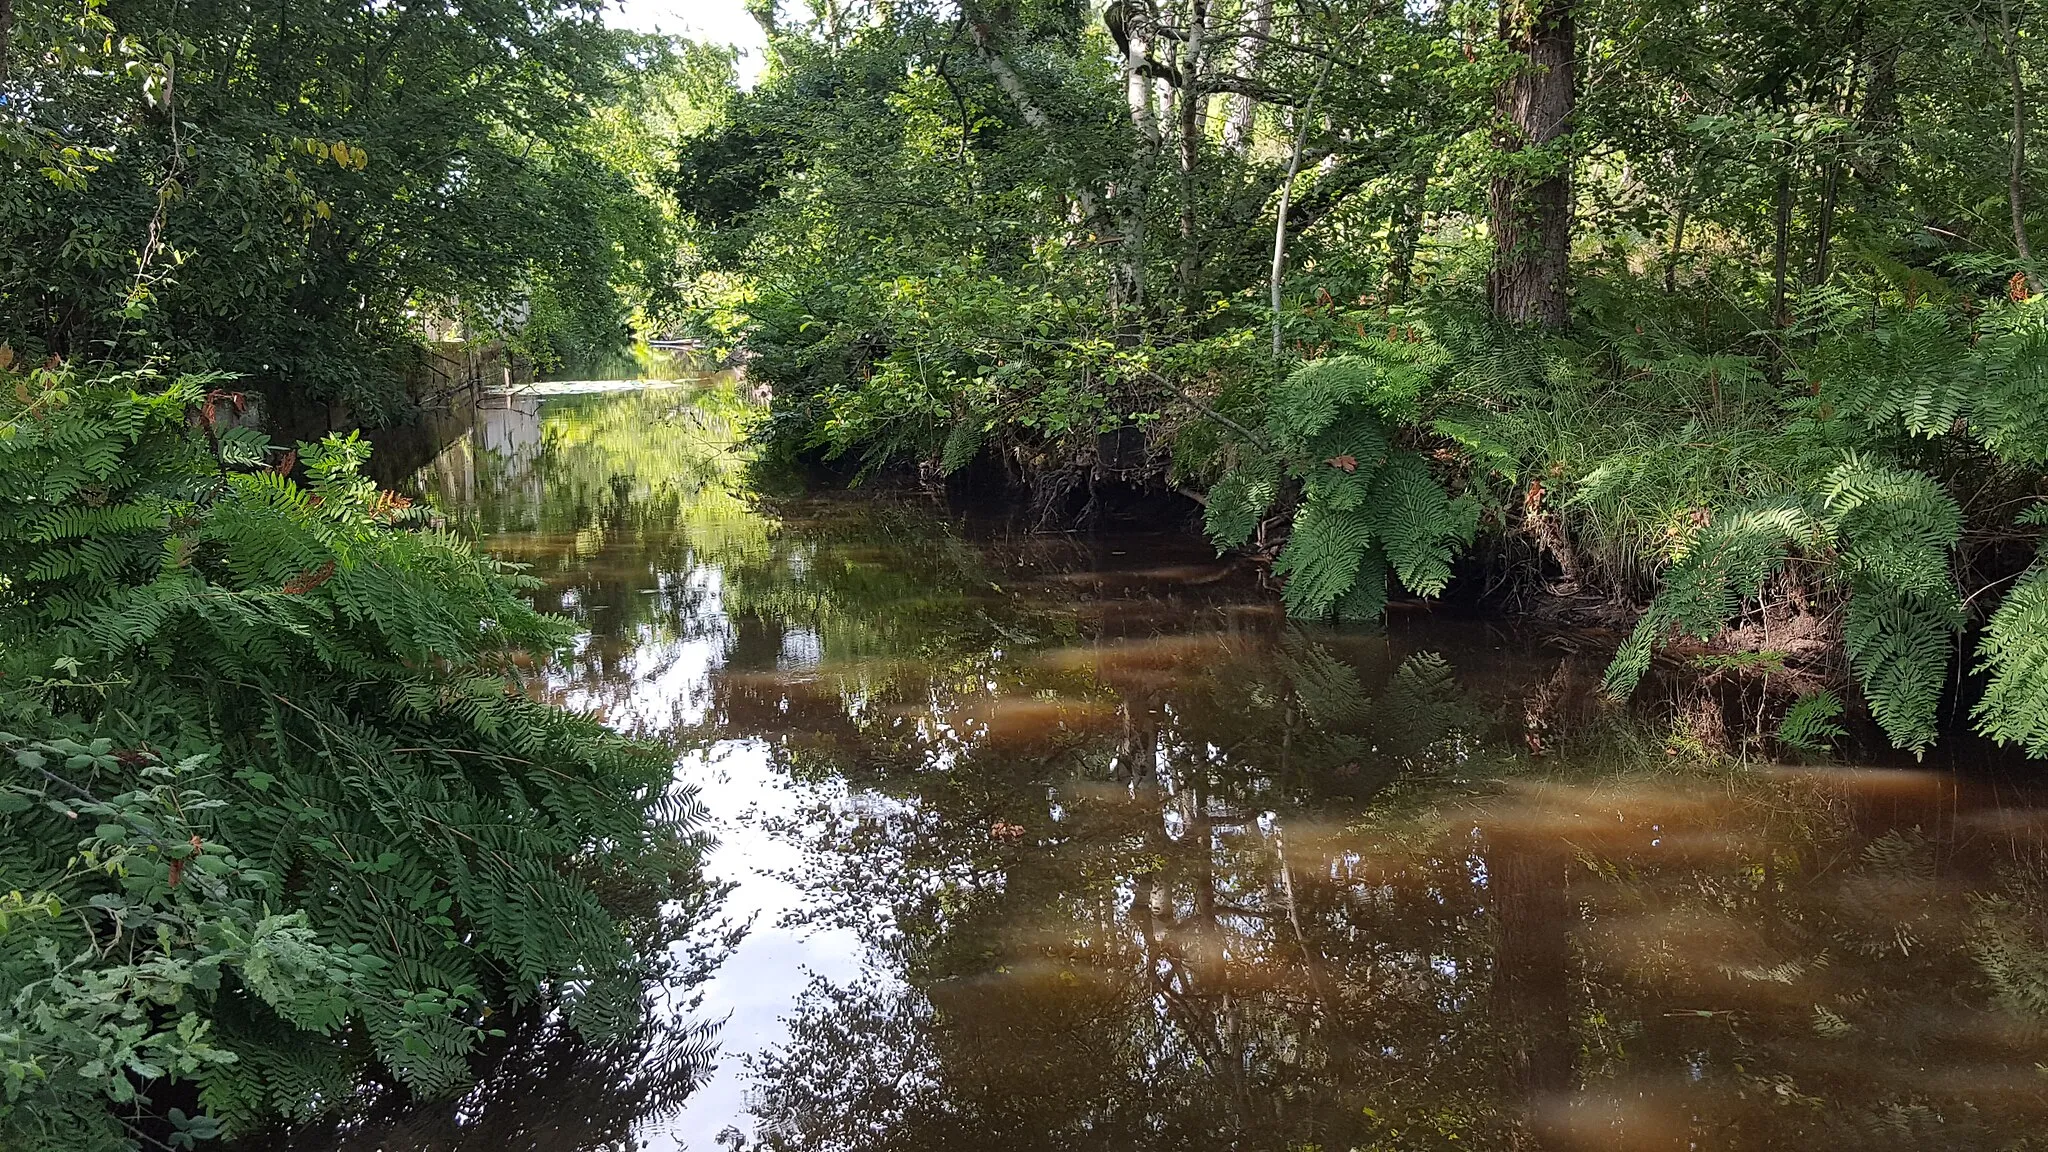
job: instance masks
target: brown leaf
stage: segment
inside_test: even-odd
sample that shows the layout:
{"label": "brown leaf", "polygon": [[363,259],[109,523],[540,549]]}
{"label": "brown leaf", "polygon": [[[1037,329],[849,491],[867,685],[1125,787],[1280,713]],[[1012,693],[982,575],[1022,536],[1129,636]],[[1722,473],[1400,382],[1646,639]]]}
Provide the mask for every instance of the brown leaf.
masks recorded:
{"label": "brown leaf", "polygon": [[1346,473],[1355,473],[1358,467],[1358,460],[1353,454],[1343,454],[1329,458],[1326,462],[1330,465]]}
{"label": "brown leaf", "polygon": [[330,559],[317,569],[301,573],[283,586],[282,591],[287,594],[300,595],[319,587],[331,578],[335,569],[334,561]]}

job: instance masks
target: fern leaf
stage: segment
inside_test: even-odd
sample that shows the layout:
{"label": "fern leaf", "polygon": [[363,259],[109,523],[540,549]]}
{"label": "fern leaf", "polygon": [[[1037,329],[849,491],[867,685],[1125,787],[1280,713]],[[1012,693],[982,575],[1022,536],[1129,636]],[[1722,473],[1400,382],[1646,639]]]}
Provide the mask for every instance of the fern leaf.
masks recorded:
{"label": "fern leaf", "polygon": [[941,451],[939,463],[939,473],[943,476],[952,476],[971,463],[980,452],[984,441],[984,430],[980,418],[971,415],[957,420],[947,437]]}
{"label": "fern leaf", "polygon": [[1212,486],[1204,512],[1204,530],[1220,552],[1245,545],[1252,537],[1278,492],[1277,477],[1269,462],[1252,459],[1227,473]]}
{"label": "fern leaf", "polygon": [[1440,595],[1451,579],[1451,562],[1458,551],[1469,544],[1477,528],[1478,507],[1470,498],[1453,499],[1430,473],[1422,458],[1412,453],[1398,453],[1383,466],[1374,482],[1370,504],[1373,532],[1383,543],[1389,562],[1405,587],[1422,597]]}
{"label": "fern leaf", "polygon": [[2048,757],[2048,564],[2037,563],[2006,597],[1989,621],[1978,649],[1978,670],[1991,678],[1973,714],[1980,732],[2001,744],[2018,744],[2035,757]]}
{"label": "fern leaf", "polygon": [[1412,418],[1417,398],[1428,379],[1427,366],[1358,356],[1337,356],[1311,361],[1296,370],[1272,390],[1268,403],[1268,430],[1282,450],[1293,454],[1308,453],[1312,440],[1339,422],[1339,417],[1358,410],[1386,420]]}
{"label": "fern leaf", "polygon": [[1378,621],[1384,614],[1388,600],[1391,571],[1382,548],[1374,544],[1363,556],[1352,588],[1337,600],[1334,611],[1337,618],[1346,622],[1365,623]]}
{"label": "fern leaf", "polygon": [[1306,500],[1344,512],[1367,506],[1375,479],[1390,450],[1388,432],[1373,419],[1349,415],[1311,441],[1306,457],[1299,461],[1294,471],[1302,481]]}
{"label": "fern leaf", "polygon": [[1799,501],[1785,498],[1714,516],[1664,574],[1664,586],[1610,664],[1602,681],[1605,692],[1619,698],[1632,692],[1649,669],[1656,646],[1673,630],[1702,639],[1716,635],[1747,599],[1757,596],[1766,581],[1786,563],[1795,548],[1817,545],[1824,529]]}
{"label": "fern leaf", "polygon": [[1336,511],[1312,504],[1304,507],[1296,517],[1291,537],[1275,563],[1274,571],[1287,579],[1284,597],[1290,615],[1309,618],[1329,617],[1339,599],[1356,586],[1364,557],[1374,541],[1371,522],[1364,513]]}
{"label": "fern leaf", "polygon": [[1950,570],[1950,559],[1961,532],[1961,514],[1952,497],[1927,475],[1853,455],[1830,475],[1823,489],[1828,519],[1842,544],[1841,567],[1852,590],[1843,634],[1852,664],[1874,716],[1896,746],[1920,753],[1935,740],[1938,707],[1947,676],[1954,633],[1962,624],[1961,605]]}
{"label": "fern leaf", "polygon": [[1826,751],[1834,742],[1848,733],[1837,722],[1844,712],[1842,702],[1831,692],[1823,690],[1799,698],[1788,710],[1778,728],[1778,739],[1788,747],[1815,753]]}
{"label": "fern leaf", "polygon": [[1958,617],[1952,606],[1933,606],[1909,596],[1862,589],[1851,596],[1843,632],[1851,663],[1874,717],[1896,746],[1921,754],[1937,737],[1937,713],[1946,678]]}

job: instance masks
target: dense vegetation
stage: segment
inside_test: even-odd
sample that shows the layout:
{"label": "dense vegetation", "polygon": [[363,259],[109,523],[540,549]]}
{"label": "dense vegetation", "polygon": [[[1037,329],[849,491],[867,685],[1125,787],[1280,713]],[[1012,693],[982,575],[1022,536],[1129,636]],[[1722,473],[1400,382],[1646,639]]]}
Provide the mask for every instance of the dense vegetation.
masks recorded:
{"label": "dense vegetation", "polygon": [[[741,91],[727,51],[608,29],[598,0],[0,1],[0,1146],[33,1150],[172,1145],[365,1115],[472,1084],[481,1055],[531,1043],[534,1068],[574,1042],[606,1041],[635,1098],[686,1091],[701,1032],[653,1045],[646,982],[694,961],[671,945],[709,906],[694,797],[667,754],[545,700],[546,685],[656,730],[675,724],[603,701],[605,639],[552,664],[579,629],[529,602],[537,583],[365,477],[363,440],[256,432],[247,403],[262,394],[271,428],[405,420],[416,403],[422,344],[453,333],[546,367],[589,361],[690,319],[774,395],[754,434],[770,460],[1006,487],[1043,523],[1095,524],[1134,496],[1178,502],[1219,547],[1259,557],[1298,618],[1378,619],[1394,598],[1463,594],[1617,629],[1602,691],[1625,698],[1664,660],[1737,687],[1782,748],[1821,750],[1843,735],[1851,696],[1893,746],[1920,754],[1959,719],[1989,739],[2048,756],[2048,294],[2029,121],[2044,67],[2039,13],[2013,0],[1004,0],[750,3],[770,38],[766,79]],[[919,621],[823,615],[725,488],[733,395],[694,445],[634,469],[637,421],[673,418],[656,399],[562,422],[530,473],[574,503],[567,530],[727,552],[718,594],[734,663],[778,660],[788,617],[853,653]],[[1389,678],[1386,708],[1448,716],[1447,670],[1424,663]],[[1301,648],[1288,682],[1334,681],[1340,712],[1365,692]],[[701,590],[678,585],[660,627],[702,627]],[[1408,739],[1359,712],[1332,748]],[[919,578],[959,585],[968,570],[941,548]],[[1221,693],[1201,708],[1254,714],[1275,704]],[[793,1079],[770,1108],[809,1108]]]}
{"label": "dense vegetation", "polygon": [[370,424],[405,416],[404,378],[428,329],[507,339],[541,366],[621,348],[672,299],[681,252],[675,214],[653,184],[669,163],[666,139],[697,121],[688,93],[723,81],[729,65],[723,52],[605,29],[595,1],[497,0],[459,5],[182,0],[101,6],[100,0],[11,0],[0,89],[0,338],[27,359],[170,357],[187,370],[228,370],[287,408],[341,402]]}
{"label": "dense vegetation", "polygon": [[541,1000],[592,1038],[628,1036],[644,1024],[643,981],[664,971],[667,943],[702,912],[693,794],[672,782],[670,759],[523,693],[517,668],[567,642],[565,622],[537,614],[519,594],[528,581],[442,532],[408,524],[411,509],[361,476],[362,442],[337,437],[281,455],[245,430],[215,431],[220,402],[203,377],[75,379],[59,368],[5,376],[0,525],[7,576],[0,631],[8,637],[0,709],[0,809],[8,830],[0,861],[11,890],[0,909],[0,1130],[9,1148],[117,1147],[168,1119],[188,1137],[314,1116],[349,1102],[364,1075],[432,1097],[468,1081],[467,1054],[498,1027],[492,1018]]}
{"label": "dense vegetation", "polygon": [[1625,696],[1661,652],[1725,673],[1757,672],[1819,732],[1851,683],[1893,744],[1917,751],[1932,743],[1946,702],[1993,739],[2048,754],[2047,583],[2035,554],[2048,451],[2048,312],[2028,233],[2039,226],[2027,132],[2043,60],[2032,8],[1990,0],[1785,0],[1770,2],[1136,0],[943,3],[825,4],[807,21],[771,20],[771,71],[683,150],[672,183],[714,273],[698,282],[705,322],[744,350],[776,401],[764,438],[785,456],[844,459],[856,476],[919,465],[930,475],[999,475],[1028,488],[1046,518],[1091,520],[1135,488],[1194,495],[1217,544],[1270,556],[1297,615],[1375,616],[1389,592],[1553,593],[1581,615],[1637,624],[1607,683]]}
{"label": "dense vegetation", "polygon": [[524,1044],[535,1068],[571,1036],[639,1069],[637,1095],[669,1099],[688,1089],[708,1053],[702,1030],[668,1027],[656,1043],[651,980],[688,988],[704,954],[669,947],[703,918],[719,891],[700,876],[700,812],[670,753],[549,702],[544,669],[575,631],[528,600],[535,581],[443,530],[441,518],[366,478],[367,443],[353,433],[276,446],[250,421],[261,392],[274,429],[302,410],[368,423],[405,416],[421,342],[452,330],[543,363],[620,348],[672,298],[682,252],[672,205],[653,184],[673,136],[693,121],[688,91],[726,75],[726,54],[605,29],[594,4],[172,3],[0,0],[0,1147],[23,1152],[189,1146],[318,1119],[349,1123],[411,1100],[458,1096],[487,1055]]}

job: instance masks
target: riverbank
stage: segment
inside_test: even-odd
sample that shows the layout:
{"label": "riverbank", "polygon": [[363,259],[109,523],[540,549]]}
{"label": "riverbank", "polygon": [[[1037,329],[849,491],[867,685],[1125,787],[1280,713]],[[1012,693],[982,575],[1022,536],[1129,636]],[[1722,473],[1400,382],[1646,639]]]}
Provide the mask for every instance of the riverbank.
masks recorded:
{"label": "riverbank", "polygon": [[[1047,1149],[1329,1141],[1498,1147],[1532,1129],[1555,1141],[1698,1139],[1731,1150],[1880,1137],[1903,1106],[1992,1142],[2032,1128],[2040,1108],[2011,960],[2043,943],[2005,932],[2035,897],[2005,866],[2042,858],[2040,798],[1996,778],[1848,765],[1775,766],[1712,752],[1667,723],[1680,696],[1647,691],[1632,718],[1602,696],[1603,645],[1574,652],[1574,634],[1436,612],[1395,611],[1382,627],[1290,622],[1256,570],[1183,533],[1029,531],[910,492],[756,493],[716,394],[664,392],[552,398],[512,414],[522,429],[451,450],[471,471],[433,468],[418,481],[490,552],[533,565],[538,605],[573,620],[579,640],[546,678],[552,698],[628,730],[677,740],[676,779],[697,785],[718,841],[705,867],[730,889],[722,918],[753,927],[705,985],[656,994],[679,1028],[721,1018],[715,1069],[691,1092],[640,1096],[639,1063],[561,1049],[559,1064],[513,1060],[476,1095],[294,1149],[463,1148],[518,1130],[551,1150],[582,1149],[596,1107],[611,1133],[663,1150],[727,1143],[750,1149],[939,1149],[969,1138]],[[1867,1036],[1911,1058],[1865,1058]]]}

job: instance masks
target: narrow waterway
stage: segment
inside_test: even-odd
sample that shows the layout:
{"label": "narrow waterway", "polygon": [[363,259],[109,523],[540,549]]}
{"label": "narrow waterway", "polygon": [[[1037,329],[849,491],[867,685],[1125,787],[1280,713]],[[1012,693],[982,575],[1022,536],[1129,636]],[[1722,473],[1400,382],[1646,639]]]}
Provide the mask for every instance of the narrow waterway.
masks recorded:
{"label": "narrow waterway", "polygon": [[1719,767],[1599,699],[1600,655],[1498,626],[1401,613],[1384,630],[1305,628],[1283,620],[1253,574],[1186,540],[1131,533],[1034,534],[963,522],[933,501],[847,495],[780,498],[750,493],[733,435],[740,401],[714,381],[683,387],[502,401],[413,481],[491,553],[532,566],[541,606],[578,623],[578,646],[550,675],[562,701],[678,747],[677,773],[705,805],[712,876],[732,886],[697,938],[676,947],[711,976],[649,1004],[672,1042],[609,1059],[553,1038],[520,1047],[468,1100],[379,1121],[341,1137],[345,1148],[922,1150],[2031,1148],[2048,1132],[2048,813],[2009,789],[1933,772],[1841,765]]}

